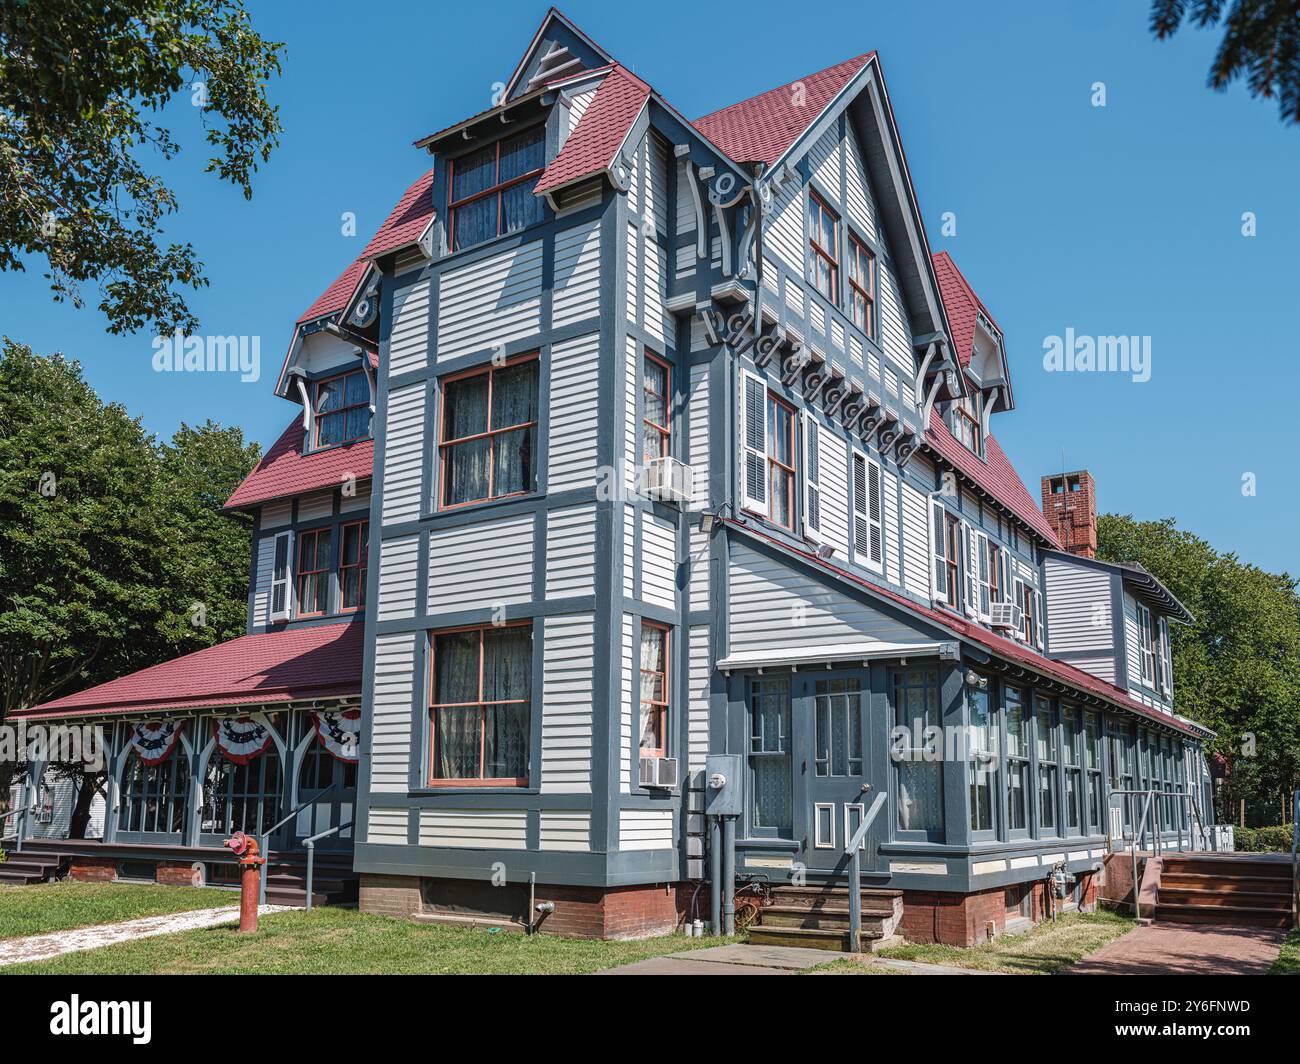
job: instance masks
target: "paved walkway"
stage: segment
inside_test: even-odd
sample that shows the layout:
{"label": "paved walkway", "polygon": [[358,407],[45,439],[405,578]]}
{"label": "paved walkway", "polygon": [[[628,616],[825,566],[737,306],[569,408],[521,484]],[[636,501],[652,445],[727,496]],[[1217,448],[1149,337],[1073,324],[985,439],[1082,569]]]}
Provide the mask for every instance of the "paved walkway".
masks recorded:
{"label": "paved walkway", "polygon": [[[238,921],[240,908],[232,906],[142,918],[134,920],[0,941],[0,966],[50,959],[65,954],[93,949],[135,939],[217,926]],[[291,907],[272,905],[260,907],[260,915],[283,911]]]}
{"label": "paved walkway", "polygon": [[[760,976],[791,975],[850,956],[849,954],[807,948],[730,944],[722,946],[673,954],[632,963],[596,973],[602,975],[713,975]],[[890,960],[863,953],[859,962],[870,966],[895,970],[902,974],[946,975],[985,975],[990,973],[898,960]]]}
{"label": "paved walkway", "polygon": [[1060,974],[1101,975],[1251,975],[1266,974],[1278,956],[1285,933],[1279,930],[1206,925],[1155,924],[1139,927],[1064,970]]}

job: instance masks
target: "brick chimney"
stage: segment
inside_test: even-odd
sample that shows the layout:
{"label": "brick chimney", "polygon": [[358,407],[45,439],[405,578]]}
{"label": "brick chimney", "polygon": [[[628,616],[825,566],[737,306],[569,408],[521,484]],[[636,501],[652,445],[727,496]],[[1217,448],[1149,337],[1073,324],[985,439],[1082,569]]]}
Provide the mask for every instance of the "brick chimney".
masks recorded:
{"label": "brick chimney", "polygon": [[1056,533],[1065,551],[1091,558],[1095,556],[1097,545],[1095,489],[1093,480],[1086,470],[1043,477],[1041,481],[1042,507],[1045,517]]}

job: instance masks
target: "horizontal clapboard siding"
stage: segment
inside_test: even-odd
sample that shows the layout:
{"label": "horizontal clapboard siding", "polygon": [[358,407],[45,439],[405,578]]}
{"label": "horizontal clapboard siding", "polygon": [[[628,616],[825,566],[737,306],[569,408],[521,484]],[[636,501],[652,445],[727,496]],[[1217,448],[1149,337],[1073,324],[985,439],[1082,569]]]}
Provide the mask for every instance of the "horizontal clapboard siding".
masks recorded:
{"label": "horizontal clapboard siding", "polygon": [[599,219],[585,225],[562,231],[555,238],[555,277],[552,308],[553,327],[557,329],[596,316],[599,311],[600,231]]}
{"label": "horizontal clapboard siding", "polygon": [[435,531],[429,536],[429,570],[428,609],[430,614],[531,601],[534,558],[534,518],[530,513],[511,518],[480,522],[466,526]]}
{"label": "horizontal clapboard siding", "polygon": [[591,789],[591,768],[593,733],[592,709],[593,691],[594,615],[546,617],[544,628],[543,707],[540,787],[543,793],[589,793]]}
{"label": "horizontal clapboard siding", "polygon": [[408,840],[407,826],[408,814],[406,809],[372,809],[369,814],[367,838],[367,842],[374,844],[399,845],[406,845]]}
{"label": "horizontal clapboard siding", "polygon": [[632,734],[632,711],[634,695],[634,684],[638,684],[633,644],[633,617],[624,612],[622,624],[621,653],[622,694],[619,718],[620,740],[620,789],[622,793],[629,793],[631,788],[631,773],[630,769]]}
{"label": "horizontal clapboard siding", "polygon": [[388,374],[392,376],[426,368],[428,359],[430,281],[424,279],[394,292],[391,333],[388,360]]}
{"label": "horizontal clapboard siding", "polygon": [[735,543],[731,551],[729,617],[732,651],[805,646],[868,639],[898,642],[920,639],[915,629],[808,576],[799,573],[742,543]]}
{"label": "horizontal clapboard siding", "polygon": [[924,597],[930,597],[930,563],[929,530],[926,496],[904,480],[902,487],[903,548],[902,553],[904,584],[908,590]]}
{"label": "horizontal clapboard siding", "polygon": [[838,558],[847,558],[849,539],[849,494],[847,446],[844,440],[823,425],[818,433],[818,446],[820,494],[820,530],[816,533],[818,538],[834,547]]}
{"label": "horizontal clapboard siding", "polygon": [[841,193],[840,170],[840,158],[841,144],[837,128],[831,127],[814,145],[809,153],[809,161],[814,177],[830,195],[833,201],[838,201]]}
{"label": "horizontal clapboard siding", "polygon": [[546,575],[545,594],[548,599],[594,594],[594,574],[596,509],[594,505],[579,506],[553,509],[549,512],[546,533]]}
{"label": "horizontal clapboard siding", "polygon": [[1108,649],[1113,648],[1111,592],[1109,574],[1052,558],[1045,560],[1047,621],[1051,653]]}
{"label": "horizontal clapboard siding", "polygon": [[330,490],[302,496],[298,501],[298,522],[307,522],[330,517],[333,511],[333,494]]}
{"label": "horizontal clapboard siding", "polygon": [[775,197],[772,217],[764,242],[765,250],[781,261],[800,278],[804,277],[803,258],[804,236],[803,189],[797,178],[792,177],[781,188]]}
{"label": "horizontal clapboard siding", "polygon": [[709,747],[709,724],[710,682],[712,671],[710,643],[710,630],[708,626],[696,626],[689,629],[688,712],[688,767],[690,771],[703,770]]}
{"label": "horizontal clapboard siding", "polygon": [[376,615],[379,620],[389,620],[413,617],[417,609],[419,537],[413,535],[383,541],[380,546],[378,602],[376,608]]}
{"label": "horizontal clapboard siding", "polygon": [[619,849],[623,851],[644,850],[661,850],[673,848],[673,813],[669,810],[622,809],[619,816]]}
{"label": "horizontal clapboard siding", "polygon": [[421,809],[419,823],[419,840],[421,846],[479,849],[514,849],[521,850],[526,848],[526,811],[506,809],[445,810],[433,809]]}
{"label": "horizontal clapboard siding", "polygon": [[689,424],[688,440],[689,446],[688,461],[692,469],[694,490],[692,502],[692,509],[704,508],[709,502],[709,366],[704,364],[691,367],[688,408]]}
{"label": "horizontal clapboard siding", "polygon": [[1109,683],[1116,683],[1116,671],[1115,658],[1109,654],[1094,657],[1070,658],[1068,664],[1091,674]]}
{"label": "horizontal clapboard siding", "polygon": [[408,776],[412,754],[411,714],[414,688],[415,633],[379,634],[376,640],[372,703],[372,720],[369,764],[371,790],[378,792],[406,792],[409,788]]}
{"label": "horizontal clapboard siding", "polygon": [[466,353],[490,349],[536,333],[540,326],[542,263],[542,244],[534,241],[447,271],[441,278],[438,306],[438,360],[443,361]]}
{"label": "horizontal clapboard siding", "polygon": [[556,344],[551,348],[550,396],[547,487],[550,493],[591,486],[596,482],[598,433],[598,377],[599,335],[589,334]]}
{"label": "horizontal clapboard siding", "polygon": [[641,511],[641,526],[642,596],[646,601],[672,609],[676,604],[676,530],[672,522],[657,517],[649,511]]}
{"label": "horizontal clapboard siding", "polygon": [[425,409],[425,384],[417,384],[391,391],[388,398],[388,412],[385,426],[382,504],[382,519],[385,524],[413,520],[419,517],[423,506],[423,490],[422,486]]}
{"label": "horizontal clapboard siding", "polygon": [[591,818],[588,812],[551,811],[543,810],[540,815],[539,838],[539,848],[544,851],[584,852],[591,850]]}

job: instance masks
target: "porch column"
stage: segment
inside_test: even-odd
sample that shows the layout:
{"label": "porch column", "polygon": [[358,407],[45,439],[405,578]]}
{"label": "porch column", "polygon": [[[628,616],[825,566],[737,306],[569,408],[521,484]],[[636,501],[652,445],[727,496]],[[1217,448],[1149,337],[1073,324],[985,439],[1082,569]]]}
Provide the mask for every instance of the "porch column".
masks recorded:
{"label": "porch column", "polygon": [[34,829],[34,807],[40,796],[40,785],[46,766],[46,761],[33,758],[28,761],[27,782],[21,795],[23,813],[16,819],[20,820],[17,836],[17,842],[36,837]]}
{"label": "porch column", "polygon": [[106,844],[114,842],[117,831],[120,808],[120,782],[124,760],[123,745],[124,727],[121,722],[115,722],[111,727],[109,738],[109,747],[105,796],[105,814],[103,834],[103,840]]}

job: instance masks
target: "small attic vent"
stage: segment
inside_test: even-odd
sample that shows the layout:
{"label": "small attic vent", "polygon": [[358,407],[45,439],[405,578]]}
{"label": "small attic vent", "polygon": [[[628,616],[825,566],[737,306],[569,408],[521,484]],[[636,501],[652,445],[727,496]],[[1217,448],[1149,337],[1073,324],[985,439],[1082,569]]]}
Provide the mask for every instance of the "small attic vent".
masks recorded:
{"label": "small attic vent", "polygon": [[528,83],[527,88],[530,91],[547,82],[570,73],[575,73],[582,69],[582,61],[572,54],[565,45],[555,42],[541,58],[536,71]]}

